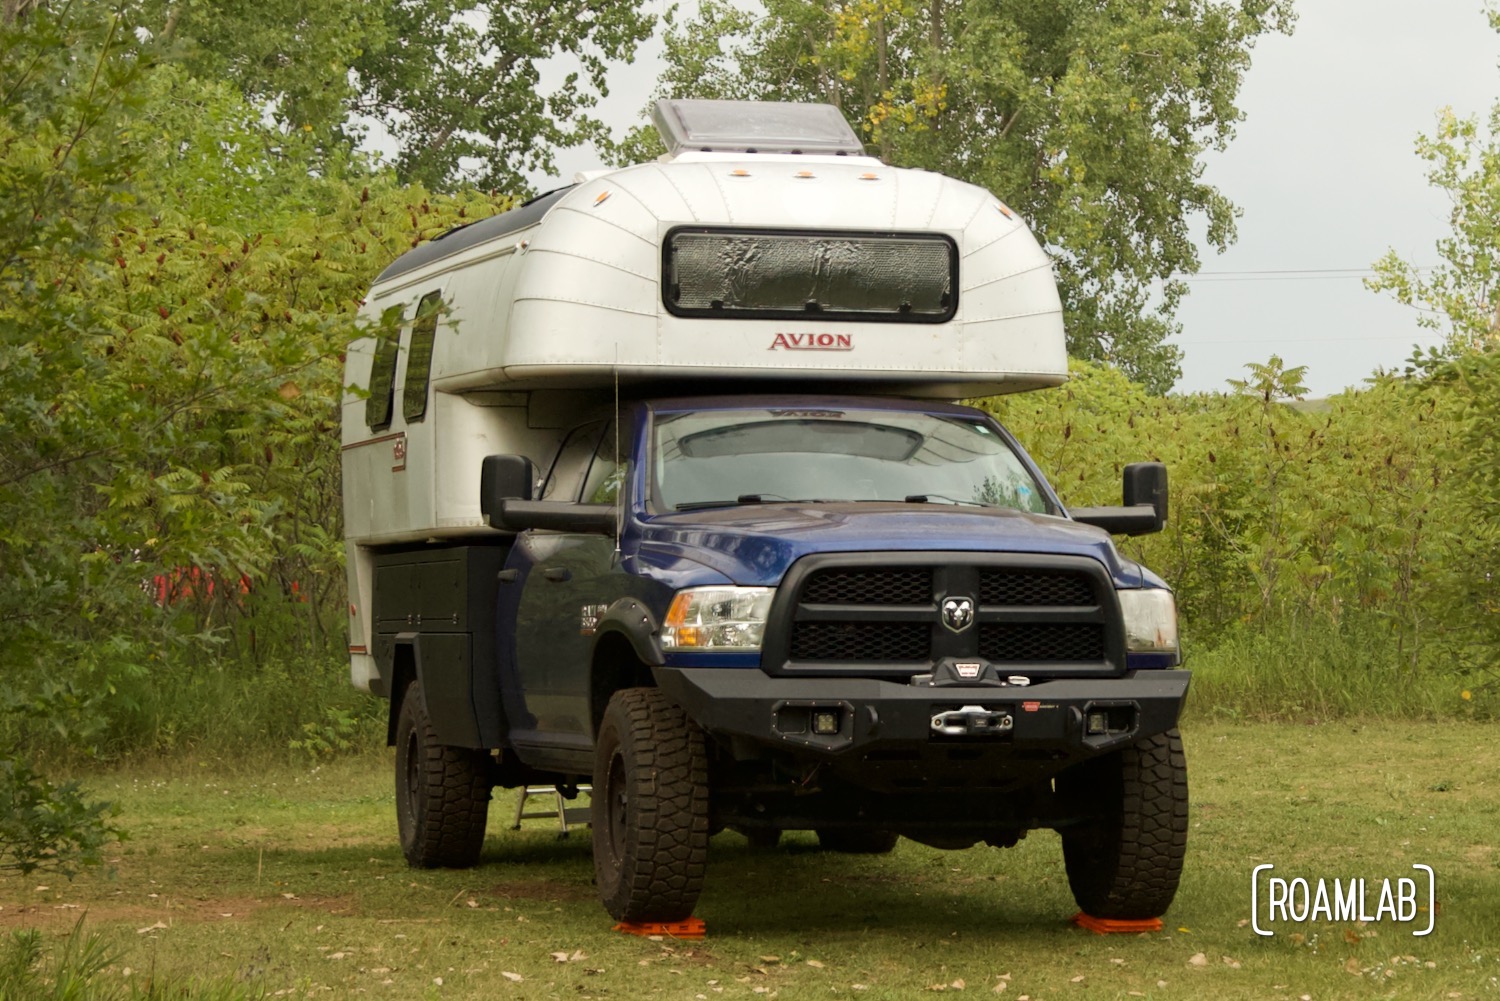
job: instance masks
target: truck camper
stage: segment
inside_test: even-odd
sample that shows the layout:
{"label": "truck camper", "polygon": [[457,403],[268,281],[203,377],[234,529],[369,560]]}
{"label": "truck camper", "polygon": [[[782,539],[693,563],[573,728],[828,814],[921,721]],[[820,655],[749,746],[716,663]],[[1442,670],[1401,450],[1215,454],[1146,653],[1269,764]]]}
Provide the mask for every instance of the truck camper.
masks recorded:
{"label": "truck camper", "polygon": [[1187,836],[1186,764],[1176,726],[1189,681],[1179,662],[1174,595],[1157,575],[1117,552],[1109,534],[1156,532],[1167,518],[1166,470],[1155,462],[1126,465],[1121,507],[1067,509],[1018,442],[986,413],[948,401],[1060,385],[1068,375],[1060,305],[1049,260],[1019,216],[985,190],[935,173],[891,167],[870,156],[831,105],[663,100],[653,114],[669,151],[658,161],[591,175],[502,214],[454,230],[398,258],[377,277],[365,307],[371,334],[349,346],[342,431],[352,683],[389,700],[401,847],[413,866],[472,866],[480,857],[492,788],[554,784],[567,795],[589,785],[597,891],[620,921],[675,921],[691,915],[702,889],[710,837],[726,827],[767,846],[789,830],[811,830],[829,851],[885,853],[903,836],[939,848],[1012,845],[1034,828],[1059,831],[1070,885],[1083,912],[1104,920],[1157,918],[1175,895]]}

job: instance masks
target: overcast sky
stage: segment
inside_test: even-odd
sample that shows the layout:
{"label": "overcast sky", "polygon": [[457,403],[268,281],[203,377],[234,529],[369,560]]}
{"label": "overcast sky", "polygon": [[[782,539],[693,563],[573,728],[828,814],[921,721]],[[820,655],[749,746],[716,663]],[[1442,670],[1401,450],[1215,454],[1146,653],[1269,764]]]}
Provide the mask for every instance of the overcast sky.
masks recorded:
{"label": "overcast sky", "polygon": [[[1179,314],[1184,361],[1178,391],[1223,390],[1227,379],[1242,376],[1245,363],[1278,354],[1290,365],[1308,365],[1307,384],[1315,396],[1360,384],[1376,367],[1399,368],[1416,343],[1437,344],[1440,336],[1417,327],[1415,311],[1365,289],[1359,278],[1389,247],[1422,266],[1437,263],[1434,243],[1447,229],[1448,202],[1425,184],[1425,166],[1412,151],[1417,132],[1430,130],[1439,109],[1450,104],[1460,115],[1484,115],[1500,94],[1500,34],[1490,31],[1479,0],[1297,0],[1298,22],[1292,37],[1270,36],[1258,45],[1239,100],[1246,117],[1228,150],[1207,162],[1206,177],[1242,208],[1238,242],[1220,257],[1204,251],[1202,270]],[[616,67],[601,115],[618,133],[638,121],[661,67],[659,40],[645,45],[634,65]],[[593,152],[566,150],[559,157],[560,176],[599,166]]]}

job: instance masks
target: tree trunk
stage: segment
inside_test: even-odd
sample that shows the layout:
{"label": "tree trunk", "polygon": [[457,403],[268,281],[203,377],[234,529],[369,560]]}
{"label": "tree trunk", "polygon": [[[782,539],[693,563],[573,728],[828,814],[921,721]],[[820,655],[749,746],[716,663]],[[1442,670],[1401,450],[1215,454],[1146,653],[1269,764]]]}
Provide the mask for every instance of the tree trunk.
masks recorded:
{"label": "tree trunk", "polygon": [[30,9],[38,5],[41,0],[0,0],[0,24],[9,25],[26,15]]}

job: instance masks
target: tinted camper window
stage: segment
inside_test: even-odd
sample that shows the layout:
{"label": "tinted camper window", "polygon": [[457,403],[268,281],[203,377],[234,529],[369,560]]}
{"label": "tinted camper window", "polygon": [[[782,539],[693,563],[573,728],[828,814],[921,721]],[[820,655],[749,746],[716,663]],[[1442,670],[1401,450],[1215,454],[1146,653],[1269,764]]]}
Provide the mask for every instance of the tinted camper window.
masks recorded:
{"label": "tinted camper window", "polygon": [[400,327],[404,311],[403,306],[394,306],[384,311],[377,339],[369,386],[369,395],[366,401],[366,422],[373,432],[384,430],[391,425],[395,371],[399,350]]}
{"label": "tinted camper window", "polygon": [[411,338],[403,397],[403,417],[407,423],[419,421],[425,417],[434,340],[442,308],[441,291],[435,290],[422,297],[418,305]]}

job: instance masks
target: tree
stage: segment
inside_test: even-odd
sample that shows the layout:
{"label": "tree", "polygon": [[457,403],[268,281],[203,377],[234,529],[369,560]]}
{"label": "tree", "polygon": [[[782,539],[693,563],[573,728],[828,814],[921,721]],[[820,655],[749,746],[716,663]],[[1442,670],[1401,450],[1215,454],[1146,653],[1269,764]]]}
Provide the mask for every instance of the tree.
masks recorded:
{"label": "tree", "polygon": [[[398,146],[395,162],[400,179],[443,190],[465,182],[496,190],[524,191],[527,171],[551,169],[555,149],[607,137],[607,129],[587,113],[606,92],[606,63],[632,58],[636,44],[650,35],[656,20],[631,0],[324,0],[313,4],[299,0],[139,0],[141,23],[170,46],[169,55],[200,80],[231,80],[252,103],[271,112],[284,132],[310,131],[333,146],[348,149],[373,121],[388,129]],[[543,64],[557,58],[575,60],[579,67],[550,92],[541,86]]]}
{"label": "tree", "polygon": [[[1423,269],[1398,257],[1393,249],[1373,265],[1377,276],[1365,281],[1370,290],[1389,293],[1401,303],[1420,309],[1417,321],[1422,327],[1446,333],[1447,352],[1456,353],[1500,345],[1500,107],[1498,103],[1489,114],[1489,137],[1484,137],[1475,118],[1458,118],[1449,107],[1441,113],[1435,134],[1418,136],[1417,155],[1432,165],[1427,180],[1449,197],[1451,232],[1437,241],[1436,249],[1443,263],[1424,276]],[[1499,12],[1493,17],[1500,27]]]}
{"label": "tree", "polygon": [[[1424,392],[1455,430],[1441,457],[1455,488],[1451,507],[1464,527],[1458,538],[1461,558],[1454,560],[1442,588],[1449,620],[1466,618],[1461,610],[1475,609],[1480,627],[1456,630],[1455,659],[1495,673],[1500,667],[1494,652],[1500,645],[1500,526],[1493,515],[1500,506],[1500,105],[1498,101],[1489,112],[1487,135],[1475,117],[1459,118],[1449,107],[1440,112],[1435,133],[1418,135],[1416,154],[1431,165],[1427,181],[1448,196],[1450,231],[1435,244],[1442,263],[1428,273],[1390,251],[1374,265],[1376,276],[1366,280],[1367,287],[1418,309],[1418,325],[1447,335],[1443,348],[1414,354],[1408,375],[1418,376]],[[1500,8],[1489,12],[1490,27],[1500,31]]]}
{"label": "tree", "polygon": [[338,416],[344,346],[356,336],[356,312],[375,272],[399,253],[465,219],[509,207],[507,197],[436,198],[337,155],[311,134],[275,129],[229,82],[196,80],[129,23],[81,0],[0,27],[0,432],[0,622],[5,675],[0,681],[0,735],[37,743],[46,734],[71,753],[116,748],[153,724],[153,693],[183,690],[204,666],[260,669],[270,657],[325,665],[340,657],[347,614],[339,545]]}
{"label": "tree", "polygon": [[1234,103],[1255,41],[1266,32],[1291,30],[1290,0],[1020,0],[1004,5],[964,0],[764,0],[765,17],[752,17],[724,0],[705,0],[697,17],[667,33],[667,68],[658,90],[668,96],[827,101],[840,107],[880,156],[893,163],[940,171],[987,187],[1022,212],[1056,259],[1073,356],[1113,362],[1154,391],[1166,391],[1178,375],[1179,349],[1165,343],[1185,286],[1178,278],[1200,266],[1191,227],[1202,224],[1209,244],[1222,251],[1234,239],[1237,209],[1201,177],[1204,153],[1225,148],[1241,115]]}

